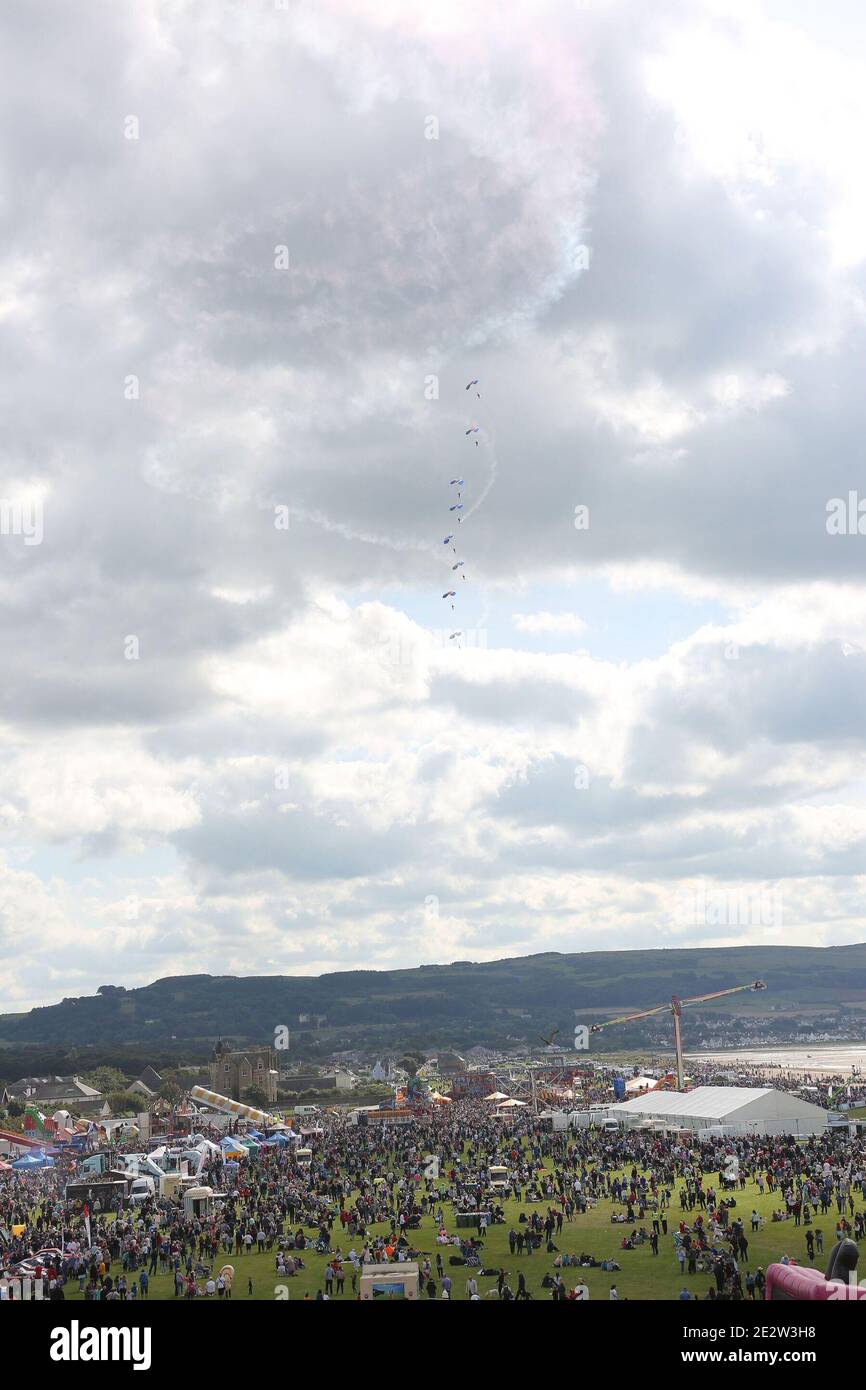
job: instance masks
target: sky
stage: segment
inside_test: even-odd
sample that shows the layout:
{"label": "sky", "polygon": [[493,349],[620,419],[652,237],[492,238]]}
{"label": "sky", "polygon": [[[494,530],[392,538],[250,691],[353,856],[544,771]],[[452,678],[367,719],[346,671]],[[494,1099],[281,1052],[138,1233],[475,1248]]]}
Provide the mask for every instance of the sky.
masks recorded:
{"label": "sky", "polygon": [[[305,974],[562,951],[761,943],[827,945],[866,940],[866,557],[864,348],[866,344],[866,26],[860,5],[747,0],[538,0],[483,6],[410,0],[43,2],[6,11],[0,55],[0,641],[0,1009],[8,1011],[175,974]],[[457,526],[453,477],[464,478]]]}

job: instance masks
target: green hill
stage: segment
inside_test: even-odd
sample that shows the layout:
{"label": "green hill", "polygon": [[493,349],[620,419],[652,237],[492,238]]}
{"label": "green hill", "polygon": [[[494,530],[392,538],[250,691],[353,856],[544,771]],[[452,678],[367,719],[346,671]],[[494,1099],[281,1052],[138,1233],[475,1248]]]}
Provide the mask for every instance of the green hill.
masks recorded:
{"label": "green hill", "polygon": [[[522,1038],[536,1044],[539,1030],[558,1027],[564,1041],[576,1023],[663,1003],[673,991],[685,998],[761,978],[768,982],[767,992],[737,995],[712,1007],[721,1015],[770,1014],[788,1020],[842,1011],[853,1015],[866,1006],[866,944],[827,948],[773,946],[546,954],[481,963],[462,962],[391,971],[349,971],[315,977],[194,975],[165,978],[144,987],[103,986],[100,992],[20,1014],[0,1015],[0,1046],[84,1047],[111,1044],[177,1049],[221,1035],[240,1040],[266,1039],[279,1024],[291,1029],[293,1053],[378,1044],[462,1045]],[[633,1045],[633,1026],[606,1031],[602,1047]]]}

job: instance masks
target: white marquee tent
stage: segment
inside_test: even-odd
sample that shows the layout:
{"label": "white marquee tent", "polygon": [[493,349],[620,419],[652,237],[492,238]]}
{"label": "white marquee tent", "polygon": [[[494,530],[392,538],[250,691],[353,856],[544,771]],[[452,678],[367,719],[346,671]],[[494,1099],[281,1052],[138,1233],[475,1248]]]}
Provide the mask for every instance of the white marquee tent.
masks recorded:
{"label": "white marquee tent", "polygon": [[698,1130],[720,1127],[734,1134],[776,1135],[781,1134],[806,1135],[823,1133],[827,1125],[827,1111],[793,1094],[771,1088],[731,1087],[698,1087],[688,1092],[653,1091],[609,1108],[610,1116],[632,1128],[648,1121],[669,1127]]}

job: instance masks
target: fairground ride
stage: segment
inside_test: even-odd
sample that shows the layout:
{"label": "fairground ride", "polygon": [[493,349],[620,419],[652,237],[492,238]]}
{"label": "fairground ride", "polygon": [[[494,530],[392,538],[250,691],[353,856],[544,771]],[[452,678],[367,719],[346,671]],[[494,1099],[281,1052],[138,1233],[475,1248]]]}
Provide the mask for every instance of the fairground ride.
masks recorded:
{"label": "fairground ride", "polygon": [[767,989],[766,984],[759,979],[750,983],[687,999],[672,995],[670,1002],[639,1012],[614,1018],[598,1024],[591,1025],[590,1032],[595,1033],[616,1025],[636,1021],[669,1011],[673,1017],[677,1080],[677,1089],[681,1092],[684,1088],[684,1066],[681,1023],[683,1008],[713,1001],[745,991],[757,991]]}

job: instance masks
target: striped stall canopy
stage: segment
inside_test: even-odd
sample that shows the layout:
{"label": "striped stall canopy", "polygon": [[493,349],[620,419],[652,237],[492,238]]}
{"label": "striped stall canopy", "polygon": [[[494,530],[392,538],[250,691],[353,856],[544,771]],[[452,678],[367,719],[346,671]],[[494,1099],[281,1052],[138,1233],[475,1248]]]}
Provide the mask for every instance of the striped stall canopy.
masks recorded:
{"label": "striped stall canopy", "polygon": [[273,1125],[282,1123],[277,1117],[254,1107],[249,1106],[197,1085],[192,1087],[190,1094],[194,1100],[207,1105],[223,1113],[229,1114],[241,1119],[248,1119],[260,1124]]}

